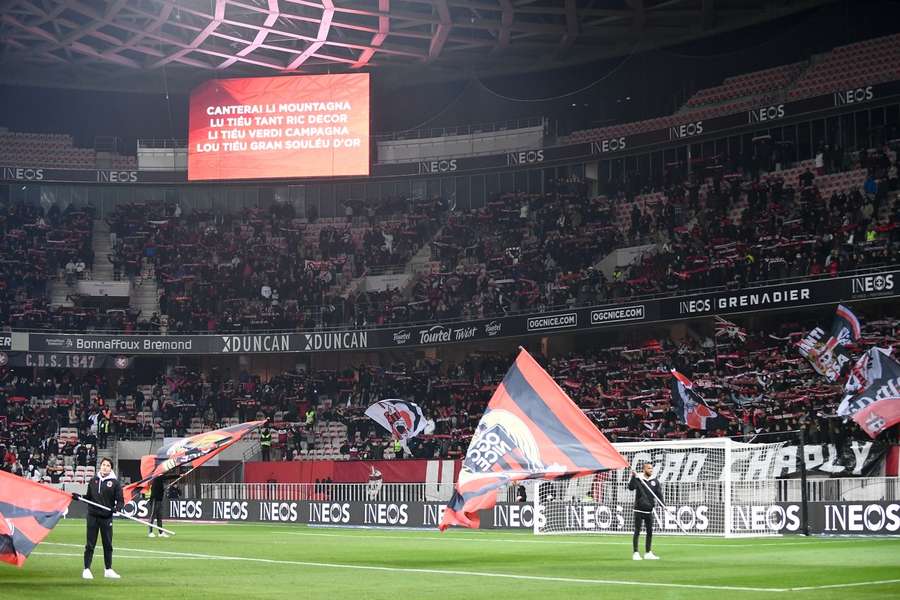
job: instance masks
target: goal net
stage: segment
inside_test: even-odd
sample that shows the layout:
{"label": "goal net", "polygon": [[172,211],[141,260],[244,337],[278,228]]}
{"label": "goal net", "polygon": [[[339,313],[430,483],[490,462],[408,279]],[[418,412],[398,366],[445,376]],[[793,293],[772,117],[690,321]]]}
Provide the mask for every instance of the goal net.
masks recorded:
{"label": "goal net", "polygon": [[[654,532],[685,535],[772,535],[781,528],[784,519],[791,518],[777,504],[777,484],[771,475],[784,443],[762,444],[739,443],[725,438],[613,444],[635,470],[640,472],[643,464],[649,462],[654,465],[654,474],[659,478],[667,511],[658,506],[654,509]],[[635,492],[627,488],[631,473],[623,469],[564,481],[536,481],[534,492],[536,534],[631,533],[633,529],[633,506]]]}

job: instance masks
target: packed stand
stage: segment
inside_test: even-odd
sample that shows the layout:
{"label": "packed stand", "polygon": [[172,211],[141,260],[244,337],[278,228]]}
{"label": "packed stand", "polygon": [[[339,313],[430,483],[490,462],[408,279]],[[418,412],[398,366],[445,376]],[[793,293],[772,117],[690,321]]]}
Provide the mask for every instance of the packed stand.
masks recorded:
{"label": "packed stand", "polygon": [[[495,198],[479,211],[454,215],[432,245],[433,271],[417,280],[409,300],[395,290],[362,296],[356,300],[359,310],[367,310],[368,323],[384,324],[440,320],[479,318],[601,304],[641,295],[679,294],[710,287],[737,288],[790,277],[832,275],[862,268],[895,265],[900,239],[897,223],[897,153],[891,148],[875,149],[852,156],[823,146],[819,161],[807,161],[794,168],[775,170],[774,156],[758,162],[753,170],[700,170],[686,180],[674,177],[663,183],[663,191],[639,193],[652,185],[621,186],[606,196],[590,198],[582,193],[563,191],[541,195],[509,194]],[[636,262],[603,273],[600,262],[615,249],[642,246]]]}
{"label": "packed stand", "polygon": [[112,411],[105,398],[109,392],[109,383],[104,377],[95,373],[80,375],[62,371],[36,379],[2,368],[0,372],[0,469],[39,481],[57,484],[81,484],[90,480],[95,470],[98,452],[106,449],[111,441]]}
{"label": "packed stand", "polygon": [[236,214],[216,214],[200,211],[182,212],[179,205],[120,205],[108,221],[116,240],[111,258],[116,272],[134,276],[145,271],[150,264],[160,287],[160,312],[168,318],[168,331],[233,331],[279,329],[305,329],[342,324],[352,317],[352,310],[348,310],[344,289],[352,279],[381,266],[404,265],[440,226],[444,208],[439,200],[393,200],[381,203],[348,204],[344,218],[297,218],[291,204],[275,204],[269,209],[248,209]]}
{"label": "packed stand", "polygon": [[[234,375],[214,369],[202,374],[177,366],[151,384],[137,385],[128,371],[113,382],[94,374],[78,376],[66,372],[37,381],[5,369],[0,375],[0,441],[4,448],[3,469],[54,482],[82,482],[98,453],[114,439],[146,439],[190,435],[251,420],[269,419],[275,433],[273,460],[337,459],[456,458],[463,456],[484,408],[515,356],[473,352],[462,363],[449,364],[429,358],[386,366],[362,365],[338,371],[289,370],[266,380],[243,371]],[[663,439],[727,435],[769,441],[795,441],[797,429],[804,428],[809,443],[843,443],[850,439],[869,439],[855,423],[845,423],[834,413],[842,395],[842,383],[829,384],[798,354],[796,345],[813,324],[784,320],[766,329],[725,335],[695,333],[680,340],[652,339],[623,346],[601,348],[539,360],[562,387],[612,440]],[[403,398],[416,402],[435,423],[434,433],[400,444],[363,413],[370,404],[383,398]],[[723,428],[707,431],[689,430],[671,412],[670,368],[679,370],[694,381],[695,389],[727,423]],[[856,356],[873,346],[898,348],[899,319],[864,320],[861,340],[849,350]],[[896,427],[880,437],[896,441]]]}
{"label": "packed stand", "polygon": [[53,312],[50,306],[49,286],[52,281],[64,281],[72,285],[86,276],[93,261],[91,209],[71,205],[61,210],[57,204],[48,207],[9,201],[0,201],[0,312],[0,324],[23,328],[44,327],[51,319]]}

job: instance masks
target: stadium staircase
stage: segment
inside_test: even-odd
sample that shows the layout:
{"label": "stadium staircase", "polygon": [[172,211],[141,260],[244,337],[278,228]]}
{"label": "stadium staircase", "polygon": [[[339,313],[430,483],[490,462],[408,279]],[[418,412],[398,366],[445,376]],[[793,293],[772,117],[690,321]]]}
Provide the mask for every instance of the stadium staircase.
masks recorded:
{"label": "stadium staircase", "polygon": [[63,274],[58,278],[50,282],[48,290],[51,308],[64,307],[72,307],[75,305],[69,297],[78,293],[76,285],[68,285],[65,280],[65,276]]}
{"label": "stadium staircase", "polygon": [[110,234],[109,227],[105,220],[99,219],[93,220],[93,232],[92,249],[94,253],[94,262],[92,266],[92,278],[99,281],[113,281],[113,268],[108,258],[112,251],[110,240]]}
{"label": "stadium staircase", "polygon": [[149,261],[145,261],[142,265],[140,277],[133,282],[129,301],[131,309],[141,311],[141,320],[147,320],[155,313],[159,313],[160,309],[159,300],[159,292],[155,275],[155,270],[153,266]]}

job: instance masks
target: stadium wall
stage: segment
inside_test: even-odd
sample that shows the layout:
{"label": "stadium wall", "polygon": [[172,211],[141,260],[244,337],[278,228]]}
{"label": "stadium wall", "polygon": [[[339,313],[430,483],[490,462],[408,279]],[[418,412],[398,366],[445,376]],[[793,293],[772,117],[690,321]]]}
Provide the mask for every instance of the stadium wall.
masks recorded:
{"label": "stadium wall", "polygon": [[[269,501],[192,499],[170,500],[164,503],[164,519],[188,522],[277,523],[363,527],[438,528],[446,504],[441,502],[379,502],[376,497],[370,502],[333,502],[323,499],[319,501]],[[809,502],[809,529],[812,534],[837,535],[900,535],[900,501],[872,501],[868,502]],[[757,532],[764,527],[775,533],[788,534],[801,532],[801,503],[771,503],[735,508],[735,533],[740,533],[742,528]],[[601,533],[631,533],[631,523],[621,506],[583,502],[571,504],[571,508],[586,528]],[[512,504],[500,503],[490,510],[480,511],[480,529],[533,529],[535,510],[531,503]],[[688,519],[704,507],[675,506],[683,525],[702,533],[704,519]],[[145,519],[150,517],[150,505],[145,499],[126,506],[124,513]],[[658,514],[656,530],[662,533],[680,533],[681,529],[673,519]],[[72,503],[68,518],[83,518],[87,511],[82,503]]]}
{"label": "stadium wall", "polygon": [[[248,484],[287,483],[311,484],[329,478],[335,483],[369,483],[373,467],[379,473],[384,483],[419,483],[434,484],[456,480],[461,467],[461,460],[433,460],[410,459],[373,461],[354,460],[346,461],[320,460],[273,462],[245,462],[243,482]],[[840,447],[833,444],[808,444],[804,446],[807,473],[810,478],[885,476],[889,447],[885,443],[853,440]],[[753,472],[764,479],[799,478],[800,468],[799,446],[787,445],[776,455],[749,458]],[[662,477],[663,482],[687,480],[689,474],[666,470]],[[706,450],[699,449],[692,453],[694,463],[685,460],[685,464],[699,464],[705,461]],[[659,464],[670,464],[663,456],[658,456]]]}
{"label": "stadium wall", "polygon": [[664,322],[721,315],[804,308],[821,305],[896,297],[900,292],[900,270],[887,270],[855,275],[802,280],[783,284],[636,301],[564,311],[468,321],[387,328],[286,333],[246,333],[235,335],[119,335],[18,332],[0,336],[0,363],[39,366],[65,365],[75,355],[94,363],[107,354],[119,357],[114,365],[118,368],[128,368],[128,355],[239,355],[338,352],[436,347],[458,343],[482,342],[505,338],[517,338]]}
{"label": "stadium wall", "polygon": [[244,483],[312,483],[328,478],[335,483],[368,483],[373,468],[381,474],[382,480],[386,483],[438,483],[444,481],[454,482],[461,466],[461,460],[415,460],[349,461],[314,460],[279,462],[246,462],[244,469]]}
{"label": "stadium wall", "polygon": [[[737,135],[744,131],[761,130],[795,123],[810,118],[820,119],[838,114],[895,103],[900,94],[900,80],[845,90],[790,102],[761,106],[722,116],[685,122],[675,126],[606,139],[561,145],[537,145],[529,149],[478,156],[442,157],[398,163],[373,164],[370,177],[364,179],[417,177],[507,170],[531,167],[551,166],[624,156],[680,144],[693,144],[724,136]],[[183,170],[160,171],[154,170],[60,169],[31,164],[0,165],[0,180],[8,182],[110,184],[118,185],[139,184],[187,184],[187,172]],[[332,181],[361,181],[357,179],[336,179]]]}

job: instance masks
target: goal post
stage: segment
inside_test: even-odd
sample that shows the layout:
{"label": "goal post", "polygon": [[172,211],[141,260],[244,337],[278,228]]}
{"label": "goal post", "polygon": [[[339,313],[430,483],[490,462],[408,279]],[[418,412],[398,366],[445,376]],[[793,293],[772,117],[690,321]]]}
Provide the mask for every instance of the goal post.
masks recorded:
{"label": "goal post", "polygon": [[[613,444],[636,472],[647,462],[654,464],[654,474],[659,478],[666,510],[657,505],[654,510],[654,531],[667,534],[721,536],[758,535],[775,535],[786,518],[799,518],[788,514],[778,506],[778,487],[770,475],[778,464],[783,443],[753,444],[735,442],[729,438],[701,439],[620,443]],[[573,479],[536,481],[533,495],[535,507],[534,534],[632,533],[634,492],[626,487],[631,475],[629,470],[623,469]]]}

